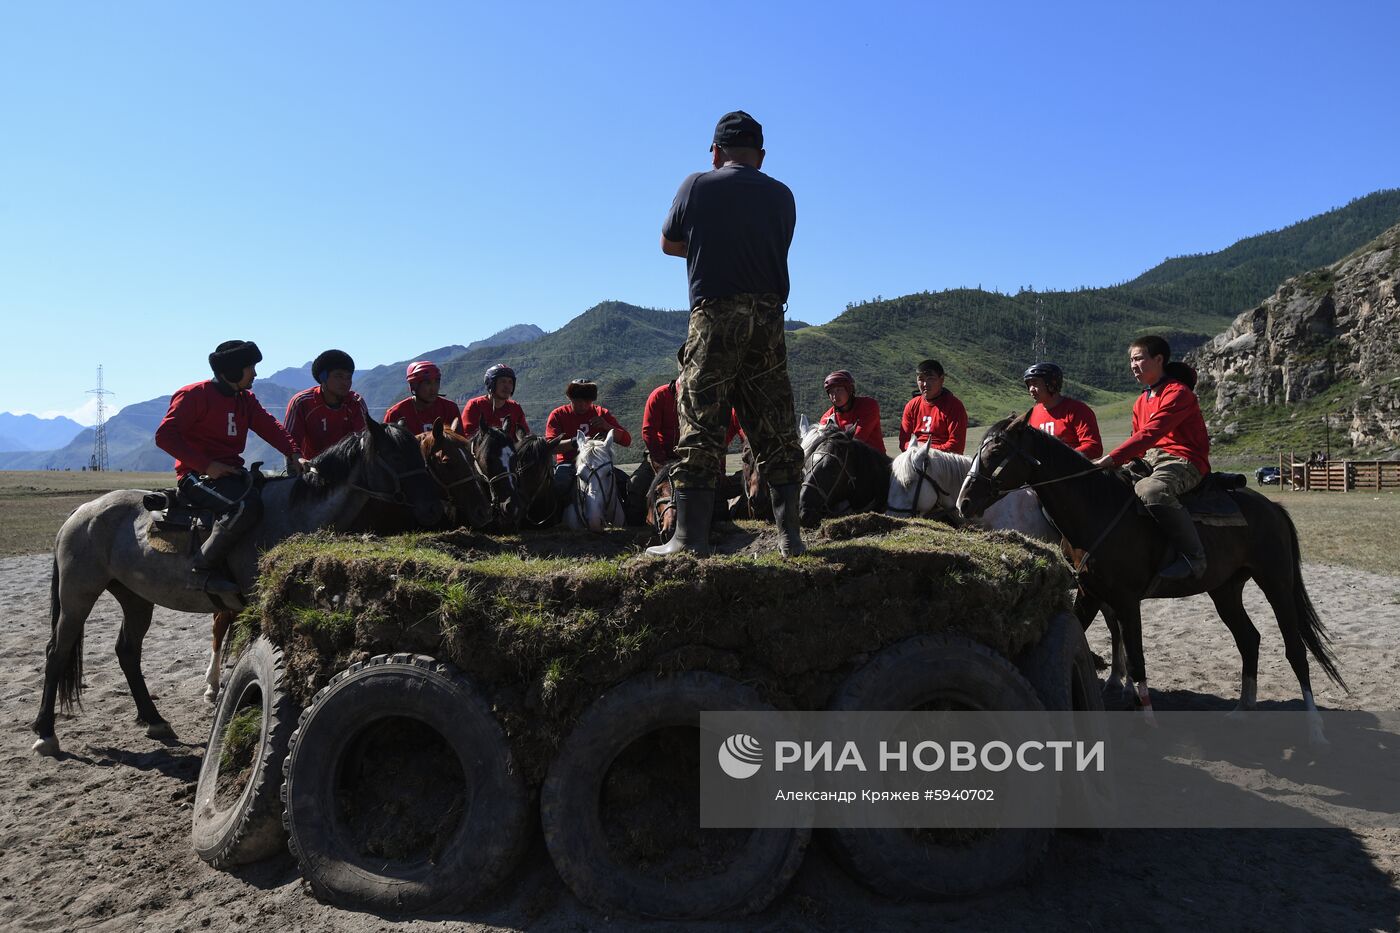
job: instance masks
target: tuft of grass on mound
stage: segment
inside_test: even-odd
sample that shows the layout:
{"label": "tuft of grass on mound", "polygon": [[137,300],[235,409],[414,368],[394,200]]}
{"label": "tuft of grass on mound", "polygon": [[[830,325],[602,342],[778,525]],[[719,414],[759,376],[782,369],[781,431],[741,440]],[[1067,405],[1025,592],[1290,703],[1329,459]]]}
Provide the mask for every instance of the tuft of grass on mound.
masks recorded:
{"label": "tuft of grass on mound", "polygon": [[777,558],[770,526],[741,522],[712,558],[659,560],[640,555],[631,530],[595,535],[553,531],[492,539],[461,532],[380,539],[320,534],[293,538],[264,555],[257,612],[263,632],[286,651],[290,687],[304,704],[337,670],[378,653],[418,652],[456,663],[483,692],[501,720],[527,778],[539,780],[556,744],[586,706],[604,690],[634,674],[706,669],[749,683],[778,708],[820,709],[843,679],[881,648],[916,634],[953,630],[1012,657],[1040,637],[1050,614],[1067,607],[1071,582],[1057,554],[1016,534],[959,530],[926,521],[862,514],[827,522],[799,560]]}

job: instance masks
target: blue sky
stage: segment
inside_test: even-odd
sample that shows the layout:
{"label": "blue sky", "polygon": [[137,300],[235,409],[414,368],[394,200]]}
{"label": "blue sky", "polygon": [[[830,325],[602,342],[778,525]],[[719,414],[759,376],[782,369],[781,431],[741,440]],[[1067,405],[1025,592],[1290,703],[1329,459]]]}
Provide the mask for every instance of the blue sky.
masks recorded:
{"label": "blue sky", "polygon": [[1393,39],[1400,33],[1400,4],[1359,2],[884,4],[763,3],[744,5],[617,4],[16,2],[0,5],[0,312],[6,340],[0,411],[57,413],[82,407],[100,362],[117,406],[144,400],[205,376],[207,351],[230,336],[258,340],[266,374],[338,345],[368,367],[528,321],[553,330],[604,298],[669,309],[685,306],[684,263],[659,253],[658,228],[682,177],[706,167],[713,122],[726,110],[745,108],[766,125],[769,172],[792,186],[799,205],[789,315],[820,324],[860,299],[959,286],[1062,288],[1125,281],[1169,256],[1215,250],[1400,183],[1400,121],[1395,118]]}

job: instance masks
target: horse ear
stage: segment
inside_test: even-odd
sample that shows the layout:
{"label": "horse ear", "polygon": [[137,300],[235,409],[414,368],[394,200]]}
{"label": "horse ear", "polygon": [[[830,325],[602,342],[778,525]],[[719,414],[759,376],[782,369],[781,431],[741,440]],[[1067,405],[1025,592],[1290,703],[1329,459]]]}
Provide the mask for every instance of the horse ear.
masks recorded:
{"label": "horse ear", "polygon": [[517,427],[515,434],[515,440],[517,444],[521,443],[529,436],[527,431],[521,427]]}
{"label": "horse ear", "polygon": [[551,451],[555,451],[561,443],[566,440],[565,436],[559,435],[551,439],[550,439],[545,442],[546,448]]}
{"label": "horse ear", "polygon": [[614,441],[614,430],[610,428],[604,439],[604,447],[610,450]]}
{"label": "horse ear", "polygon": [[432,433],[435,443],[439,445],[444,441],[444,423],[442,417],[436,417],[432,427]]}
{"label": "horse ear", "polygon": [[575,443],[581,447],[584,442],[588,439],[588,435],[586,429],[581,426],[576,433],[575,438]]}
{"label": "horse ear", "polygon": [[799,418],[798,431],[800,436],[808,433],[810,429],[810,423],[806,414],[802,413]]}
{"label": "horse ear", "polygon": [[858,425],[854,423],[849,425],[844,428],[846,434],[851,437],[854,438]]}

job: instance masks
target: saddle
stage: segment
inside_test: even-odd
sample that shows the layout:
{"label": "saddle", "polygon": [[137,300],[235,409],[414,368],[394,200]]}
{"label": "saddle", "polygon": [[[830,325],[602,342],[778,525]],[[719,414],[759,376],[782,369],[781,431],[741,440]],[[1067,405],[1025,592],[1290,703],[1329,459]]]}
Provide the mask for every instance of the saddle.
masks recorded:
{"label": "saddle", "polygon": [[[219,516],[214,510],[197,506],[181,501],[178,488],[167,488],[146,494],[142,500],[145,508],[151,513],[150,537],[178,541],[181,535],[188,535],[191,554],[197,549],[213,527]],[[260,489],[269,479],[260,473],[261,462],[255,462],[249,467],[250,487]]]}
{"label": "saddle", "polygon": [[[1206,475],[1195,488],[1179,496],[1179,501],[1197,523],[1218,527],[1243,527],[1248,523],[1231,491],[1246,488],[1248,484],[1245,474],[1217,472],[1211,472]],[[1143,460],[1134,460],[1128,467],[1128,481],[1150,475],[1151,471]],[[1140,514],[1147,514],[1146,507],[1139,502],[1135,507]]]}

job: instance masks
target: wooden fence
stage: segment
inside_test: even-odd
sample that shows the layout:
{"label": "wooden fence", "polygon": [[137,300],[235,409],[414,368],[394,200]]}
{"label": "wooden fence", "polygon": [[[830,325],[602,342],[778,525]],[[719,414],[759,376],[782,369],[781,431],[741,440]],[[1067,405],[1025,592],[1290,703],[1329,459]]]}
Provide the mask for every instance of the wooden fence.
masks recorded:
{"label": "wooden fence", "polygon": [[1400,461],[1352,460],[1326,461],[1319,463],[1300,461],[1290,453],[1287,462],[1281,453],[1278,460],[1282,486],[1286,489],[1316,491],[1379,491],[1387,489],[1400,489]]}

